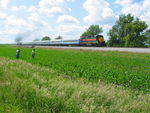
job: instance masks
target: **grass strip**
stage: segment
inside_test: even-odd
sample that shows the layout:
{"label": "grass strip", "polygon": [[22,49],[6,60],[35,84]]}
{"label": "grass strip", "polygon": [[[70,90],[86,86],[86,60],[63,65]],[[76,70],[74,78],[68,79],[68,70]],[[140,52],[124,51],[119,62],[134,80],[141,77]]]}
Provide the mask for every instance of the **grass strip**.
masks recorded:
{"label": "grass strip", "polygon": [[111,84],[106,84],[102,82],[96,83],[92,83],[87,81],[87,79],[75,79],[45,67],[34,65],[21,60],[12,60],[5,58],[0,58],[0,73],[1,71],[0,80],[0,112],[5,113],[63,113],[99,113],[105,113],[103,112],[111,113],[115,112],[120,113],[142,113],[140,112],[146,113],[150,111],[150,94],[145,94],[135,93],[134,91],[125,89],[124,87],[118,86]]}

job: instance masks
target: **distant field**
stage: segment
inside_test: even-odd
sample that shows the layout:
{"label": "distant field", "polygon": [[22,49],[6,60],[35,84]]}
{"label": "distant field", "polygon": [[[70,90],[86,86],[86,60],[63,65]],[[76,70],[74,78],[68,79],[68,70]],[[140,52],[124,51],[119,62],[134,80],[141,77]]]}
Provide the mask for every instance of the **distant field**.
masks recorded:
{"label": "distant field", "polygon": [[[36,49],[36,56],[35,60],[31,59],[31,49],[29,48],[21,48],[21,59],[26,61],[40,66],[44,66],[50,68],[59,72],[70,76],[74,78],[85,78],[90,81],[95,82],[102,81],[106,83],[111,83],[122,86],[128,87],[135,90],[136,91],[142,91],[146,93],[150,93],[150,54],[129,53],[125,52],[103,52],[97,51],[93,52],[89,51],[85,51],[65,50],[56,50]],[[0,48],[0,56],[9,57],[7,58],[15,59],[15,54],[16,48],[12,47],[2,46]]]}

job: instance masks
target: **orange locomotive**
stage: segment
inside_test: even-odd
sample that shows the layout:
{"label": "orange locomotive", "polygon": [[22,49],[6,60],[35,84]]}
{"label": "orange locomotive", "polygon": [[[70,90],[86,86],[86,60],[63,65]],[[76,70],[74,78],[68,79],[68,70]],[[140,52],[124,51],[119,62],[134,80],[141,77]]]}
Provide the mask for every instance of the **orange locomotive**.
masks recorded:
{"label": "orange locomotive", "polygon": [[93,36],[81,36],[80,39],[80,46],[97,46],[102,47],[106,46],[106,44],[103,36],[101,35],[97,35]]}

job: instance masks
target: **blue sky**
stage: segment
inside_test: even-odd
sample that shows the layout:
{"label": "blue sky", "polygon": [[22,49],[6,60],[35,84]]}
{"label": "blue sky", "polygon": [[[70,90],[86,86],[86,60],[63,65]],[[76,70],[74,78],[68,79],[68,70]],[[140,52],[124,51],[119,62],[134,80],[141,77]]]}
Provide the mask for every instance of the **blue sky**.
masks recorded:
{"label": "blue sky", "polygon": [[0,43],[13,43],[16,37],[22,37],[24,42],[31,41],[35,39],[41,39],[43,36],[48,35],[53,39],[60,35],[65,39],[79,39],[80,35],[92,24],[97,24],[104,29],[102,35],[104,35],[105,39],[108,40],[107,33],[115,23],[115,22],[121,14],[126,14],[130,13],[135,16],[147,22],[148,25],[150,25],[150,0],[0,0]]}

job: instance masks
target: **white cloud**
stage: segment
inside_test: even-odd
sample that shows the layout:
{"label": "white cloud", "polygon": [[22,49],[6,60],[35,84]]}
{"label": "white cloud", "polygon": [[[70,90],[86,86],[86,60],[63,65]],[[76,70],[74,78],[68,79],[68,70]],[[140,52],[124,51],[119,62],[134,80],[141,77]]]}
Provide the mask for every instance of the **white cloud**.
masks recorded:
{"label": "white cloud", "polygon": [[[137,3],[133,3],[135,4],[130,4],[127,6],[126,6],[121,10],[123,14],[127,14],[131,13],[136,16],[140,16],[142,12],[143,8],[142,10],[142,5]],[[136,10],[135,11],[135,9],[136,9]],[[138,9],[138,10],[137,11],[137,9]]]}
{"label": "white cloud", "polygon": [[56,6],[55,7],[47,8],[40,8],[39,11],[40,13],[44,13],[53,15],[56,14],[60,14],[66,11],[64,10],[66,9]]}
{"label": "white cloud", "polygon": [[47,7],[59,5],[65,2],[63,1],[65,0],[42,0],[39,2],[39,6],[42,7]]}
{"label": "white cloud", "polygon": [[37,13],[32,13],[30,17],[28,18],[31,20],[36,22],[42,19],[40,17]]}
{"label": "white cloud", "polygon": [[20,6],[12,6],[11,9],[13,11],[18,11],[23,10],[27,10],[27,6],[22,5]]}
{"label": "white cloud", "polygon": [[40,8],[41,7],[45,7],[56,6],[65,4],[67,2],[73,2],[75,0],[41,0],[39,3]]}
{"label": "white cloud", "polygon": [[144,0],[143,5],[143,9],[146,10],[150,10],[150,0]]}
{"label": "white cloud", "polygon": [[[88,27],[84,25],[79,25],[81,24],[79,20],[69,14],[72,10],[70,6],[68,8],[69,2],[73,2],[75,0],[40,0],[39,4],[35,6],[31,4],[29,7],[29,5],[25,5],[24,6],[23,1],[21,5],[13,3],[13,5],[9,4],[10,3],[6,0],[7,1],[5,5],[0,5],[0,9],[2,9],[0,12],[0,25],[1,31],[0,33],[1,37],[5,37],[1,41],[7,40],[13,42],[16,36],[20,35],[24,38],[25,36],[24,41],[31,41],[36,38],[40,38],[43,36],[47,35],[51,37],[52,39],[59,35],[62,35],[64,39],[78,39],[80,36]],[[88,13],[87,18],[88,20],[91,19],[90,23],[91,22],[102,22],[102,23],[110,20],[112,22],[114,14],[113,10],[109,8],[109,3],[104,0],[86,0],[91,2],[89,3],[85,2],[84,5]],[[5,0],[0,0],[0,4],[2,2],[1,1],[5,2]],[[105,25],[106,29],[110,27]]]}
{"label": "white cloud", "polygon": [[49,24],[43,20],[39,14],[37,13],[32,13],[30,17],[28,18],[31,30],[32,29],[36,29],[37,28],[42,29],[43,27],[43,30],[45,26],[45,29],[48,25],[49,27]]}
{"label": "white cloud", "polygon": [[20,31],[17,29],[4,29],[0,31],[0,34],[4,34],[7,35],[17,33]]}
{"label": "white cloud", "polygon": [[3,44],[11,44],[14,40],[12,38],[8,38],[8,36],[3,36],[2,34],[2,37],[0,33],[0,43]]}
{"label": "white cloud", "polygon": [[112,28],[112,26],[108,24],[106,24],[101,27],[105,30],[108,30]]}
{"label": "white cloud", "polygon": [[132,0],[116,0],[115,3],[123,6],[126,6],[132,3],[134,1]]}
{"label": "white cloud", "polygon": [[[23,1],[20,5],[15,3],[10,0],[0,0],[0,25],[1,31],[0,33],[1,37],[7,38],[12,40],[8,40],[12,42],[17,35],[29,34],[25,36],[27,37],[26,40],[30,41],[34,39],[35,37],[38,38],[43,37],[41,36],[48,35],[54,37],[58,34],[59,30],[58,29],[59,25],[56,23],[54,23],[58,20],[55,19],[59,18],[58,21],[59,23],[64,24],[68,23],[70,24],[74,23],[76,24],[80,22],[75,18],[71,16],[70,16],[66,14],[70,12],[73,10],[69,7],[68,6],[68,2],[72,2],[75,0],[40,0],[38,5],[26,5],[22,3],[24,3]],[[11,3],[10,5],[10,1],[14,4],[12,5]],[[18,31],[13,31],[13,29],[15,29]],[[59,15],[63,15],[66,17],[64,17]],[[8,31],[12,31],[13,32],[8,32]],[[65,35],[66,30],[65,32],[63,32]]]}
{"label": "white cloud", "polygon": [[59,7],[52,7],[49,11],[49,13],[59,13],[64,12],[62,11],[64,10]]}
{"label": "white cloud", "polygon": [[14,27],[7,26],[5,29],[5,27],[0,30],[0,43],[10,43],[14,42],[15,34],[17,34],[19,31],[19,29],[15,28],[14,30]]}
{"label": "white cloud", "polygon": [[[120,0],[116,0],[116,4],[117,3],[122,6],[122,8],[121,13],[125,14],[129,14],[129,13],[141,19],[142,20],[146,21],[149,26],[150,26],[150,18],[149,20],[150,16],[150,0],[144,0],[141,2],[133,2],[133,0],[126,0],[128,1],[124,0],[122,1]],[[127,4],[125,4],[122,2],[127,2]]]}
{"label": "white cloud", "polygon": [[109,22],[112,23],[116,18],[116,17],[112,9],[108,7],[110,6],[108,2],[104,0],[86,0],[83,5],[83,6],[86,10],[88,12],[88,16],[85,17],[84,20],[86,23],[93,24],[101,22],[101,23],[105,23]]}
{"label": "white cloud", "polygon": [[64,39],[79,39],[82,33],[86,30],[86,26],[83,26],[75,24],[68,25],[66,24],[62,24],[64,25],[60,25],[58,28],[58,35],[62,35],[62,36],[66,38]]}
{"label": "white cloud", "polygon": [[148,24],[150,28],[150,11],[148,12],[146,12],[140,16],[140,18],[148,23]]}
{"label": "white cloud", "polygon": [[4,8],[7,8],[10,1],[11,0],[0,0],[0,6]]}
{"label": "white cloud", "polygon": [[39,11],[40,13],[44,13],[52,15],[65,13],[66,12],[70,12],[71,10],[71,8],[67,7],[66,3],[69,2],[74,1],[72,0],[41,0],[39,3],[39,8],[40,6]]}
{"label": "white cloud", "polygon": [[5,19],[7,16],[7,14],[2,12],[0,12],[0,17],[1,19]]}
{"label": "white cloud", "polygon": [[102,17],[106,18],[110,18],[114,16],[114,13],[112,9],[108,8],[104,8],[102,13]]}
{"label": "white cloud", "polygon": [[20,26],[28,26],[27,22],[23,19],[16,18],[15,16],[8,16],[6,20],[7,25],[11,25]]}
{"label": "white cloud", "polygon": [[34,6],[30,6],[28,9],[29,12],[36,12],[37,10],[38,9]]}
{"label": "white cloud", "polygon": [[65,24],[70,23],[78,23],[76,24],[80,23],[79,20],[74,17],[67,15],[62,15],[64,16],[60,16],[57,20],[58,23],[67,23]]}

